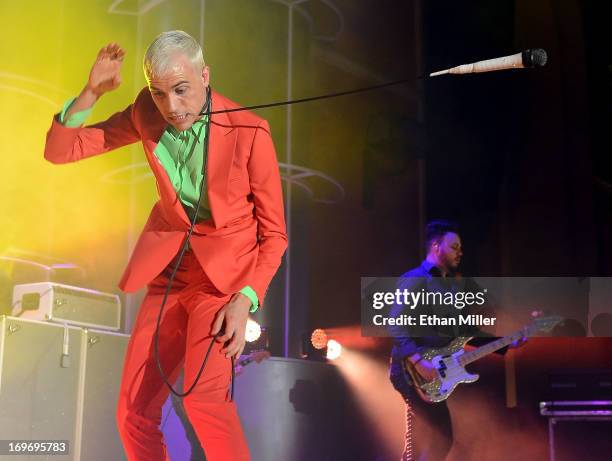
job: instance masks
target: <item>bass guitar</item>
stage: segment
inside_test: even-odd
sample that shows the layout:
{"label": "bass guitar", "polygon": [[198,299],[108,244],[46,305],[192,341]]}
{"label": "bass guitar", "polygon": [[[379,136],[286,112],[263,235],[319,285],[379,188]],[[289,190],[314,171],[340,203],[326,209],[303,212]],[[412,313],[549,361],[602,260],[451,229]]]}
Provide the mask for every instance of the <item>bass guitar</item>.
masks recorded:
{"label": "bass guitar", "polygon": [[448,346],[440,348],[430,348],[420,353],[422,360],[431,361],[436,375],[433,379],[427,380],[419,373],[415,365],[408,360],[404,363],[406,371],[410,376],[419,396],[427,402],[434,403],[446,400],[460,383],[472,383],[479,378],[479,374],[473,374],[466,371],[465,366],[513,343],[533,334],[538,331],[548,332],[563,320],[559,316],[537,318],[528,326],[508,336],[503,337],[470,351],[465,351],[465,345],[473,337],[458,337],[452,340]]}

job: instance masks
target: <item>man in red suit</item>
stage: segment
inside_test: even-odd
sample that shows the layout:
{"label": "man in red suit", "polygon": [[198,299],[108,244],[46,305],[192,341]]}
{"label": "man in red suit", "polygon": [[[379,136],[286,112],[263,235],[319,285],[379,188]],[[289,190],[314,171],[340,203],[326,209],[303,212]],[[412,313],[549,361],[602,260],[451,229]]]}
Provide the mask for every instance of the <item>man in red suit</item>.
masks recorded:
{"label": "man in red suit", "polygon": [[[126,354],[117,413],[118,428],[129,460],[155,461],[168,459],[159,426],[162,406],[169,392],[157,368],[154,340],[157,319],[171,274],[176,273],[165,303],[159,334],[159,355],[161,367],[172,383],[183,367],[185,388],[194,382],[209,346],[219,332],[204,371],[193,391],[184,400],[185,409],[204,448],[208,461],[250,459],[235,406],[229,394],[233,358],[239,357],[244,347],[247,316],[263,303],[266,290],[278,268],[287,245],[279,170],[269,127],[266,121],[247,111],[229,112],[200,116],[212,98],[211,112],[237,108],[236,104],[209,89],[210,69],[204,62],[200,45],[183,31],[170,31],[157,37],[145,54],[144,69],[148,85],[126,109],[99,123],[83,127],[83,122],[96,101],[105,93],[119,87],[121,62],[125,53],[117,44],[110,44],[101,50],[91,70],[87,84],[78,97],[66,103],[62,111],[54,117],[45,145],[45,158],[54,163],[73,162],[139,141],[156,179],[160,200],[154,205],[120,283],[121,289],[130,292],[147,285],[147,292],[139,311]],[[187,238],[192,221],[196,221],[191,238]],[[187,249],[182,259],[178,257],[184,245]]]}

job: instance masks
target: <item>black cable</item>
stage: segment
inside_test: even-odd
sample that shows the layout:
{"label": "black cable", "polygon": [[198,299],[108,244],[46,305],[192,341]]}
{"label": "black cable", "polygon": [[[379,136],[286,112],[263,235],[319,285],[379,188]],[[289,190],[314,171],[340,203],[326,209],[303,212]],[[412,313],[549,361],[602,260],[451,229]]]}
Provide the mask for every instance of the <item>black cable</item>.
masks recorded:
{"label": "black cable", "polygon": [[[193,383],[186,392],[180,393],[175,390],[165,374],[162,367],[159,354],[159,332],[163,311],[179,266],[187,249],[188,243],[193,231],[204,194],[205,186],[204,182],[206,175],[210,134],[210,116],[206,119],[205,128],[204,158],[202,183],[197,207],[191,222],[190,228],[182,245],[182,247],[167,286],[162,302],[157,320],[156,328],[154,336],[154,346],[156,362],[159,372],[166,385],[173,394],[179,397],[184,397],[191,393],[198,382],[206,364],[214,343],[223,330],[219,331],[212,339],[197,375]],[[205,103],[205,110],[209,111],[212,106],[212,97],[210,85],[207,88],[207,99]],[[233,397],[233,371],[232,373],[232,399]]]}
{"label": "black cable", "polygon": [[380,89],[388,87],[402,84],[425,78],[422,76],[418,76],[413,79],[402,79],[371,86],[365,87],[339,92],[310,97],[284,101],[280,101],[269,103],[215,111],[203,111],[198,115],[209,115],[242,111],[273,107],[314,101],[319,100],[332,98]]}
{"label": "black cable", "polygon": [[235,360],[234,356],[232,356],[231,361],[231,384],[230,397],[230,401],[233,401],[234,395],[234,390],[235,370]]}

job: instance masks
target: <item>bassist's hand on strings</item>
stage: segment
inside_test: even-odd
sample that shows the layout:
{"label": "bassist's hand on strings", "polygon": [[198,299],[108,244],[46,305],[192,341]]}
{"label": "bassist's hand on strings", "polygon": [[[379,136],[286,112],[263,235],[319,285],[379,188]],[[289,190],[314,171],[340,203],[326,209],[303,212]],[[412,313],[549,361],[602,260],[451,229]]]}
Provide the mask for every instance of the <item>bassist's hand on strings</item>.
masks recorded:
{"label": "bassist's hand on strings", "polygon": [[411,356],[406,358],[406,366],[412,366],[416,371],[420,375],[424,381],[430,381],[438,377],[438,374],[435,368],[433,363],[429,360],[424,359],[419,353],[416,353]]}

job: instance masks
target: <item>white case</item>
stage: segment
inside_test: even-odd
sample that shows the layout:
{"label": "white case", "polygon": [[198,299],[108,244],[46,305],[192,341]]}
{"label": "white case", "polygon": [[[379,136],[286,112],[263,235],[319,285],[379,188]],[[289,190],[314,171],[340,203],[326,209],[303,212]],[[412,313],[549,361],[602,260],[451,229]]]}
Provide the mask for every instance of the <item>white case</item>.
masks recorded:
{"label": "white case", "polygon": [[119,297],[114,294],[105,293],[83,288],[49,282],[36,283],[15,285],[13,292],[12,315],[19,318],[44,321],[44,320],[88,327],[118,331],[121,325],[121,306]]}

